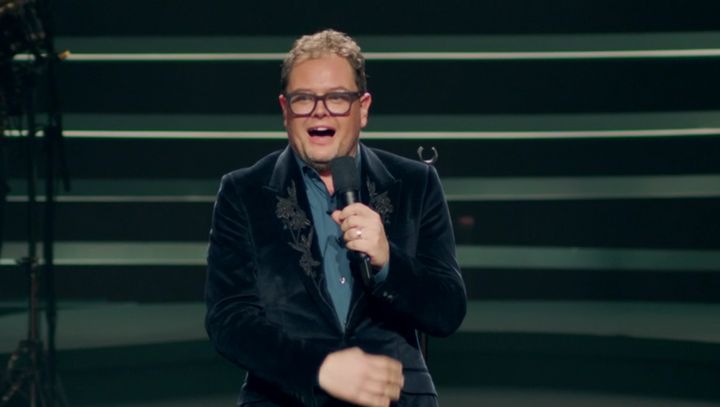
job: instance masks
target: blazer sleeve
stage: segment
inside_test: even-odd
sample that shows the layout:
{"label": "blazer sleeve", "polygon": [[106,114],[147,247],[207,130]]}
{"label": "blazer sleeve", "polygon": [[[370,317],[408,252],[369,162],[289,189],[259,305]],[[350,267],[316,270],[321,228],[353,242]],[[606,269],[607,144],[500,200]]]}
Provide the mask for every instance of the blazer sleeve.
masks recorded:
{"label": "blazer sleeve", "polygon": [[258,295],[256,284],[257,263],[249,218],[232,174],[223,176],[213,212],[207,261],[208,267],[205,296],[207,307],[205,326],[212,344],[219,353],[232,362],[250,371],[256,376],[276,385],[278,389],[297,398],[305,405],[314,405],[313,396],[319,368],[328,352],[308,341],[288,336],[281,327],[268,321]]}
{"label": "blazer sleeve", "polygon": [[467,300],[465,287],[456,258],[454,236],[447,204],[437,172],[432,166],[426,166],[427,170],[422,191],[418,220],[418,236],[414,254],[403,248],[403,242],[390,242],[390,266],[387,278],[373,288],[372,294],[417,329],[435,336],[448,336],[458,329],[466,314]]}

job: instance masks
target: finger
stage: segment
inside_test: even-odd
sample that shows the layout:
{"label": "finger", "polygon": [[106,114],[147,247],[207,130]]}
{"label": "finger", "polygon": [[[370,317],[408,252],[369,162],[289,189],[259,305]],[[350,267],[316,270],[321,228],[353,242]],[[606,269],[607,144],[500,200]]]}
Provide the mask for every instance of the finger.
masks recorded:
{"label": "finger", "polygon": [[365,254],[372,258],[373,252],[371,245],[366,239],[355,239],[353,240],[345,240],[345,248],[348,250]]}
{"label": "finger", "polygon": [[372,211],[370,208],[363,204],[358,202],[359,203],[354,203],[347,206],[342,209],[341,212],[346,216],[350,214],[365,214]]}
{"label": "finger", "polygon": [[348,225],[341,225],[341,230],[343,233],[343,237],[346,237],[346,240],[355,240],[361,238],[365,240],[376,241],[381,234],[384,235],[384,231],[382,231],[373,225],[363,220],[357,220],[347,224]]}
{"label": "finger", "polygon": [[331,218],[339,225],[341,225],[343,220],[341,211],[340,210],[336,210],[331,214]]}
{"label": "finger", "polygon": [[392,386],[394,388],[402,388],[404,384],[404,376],[401,374],[397,374],[389,372],[384,373],[386,374],[381,374],[373,378],[373,380],[376,380],[388,386]]}
{"label": "finger", "polygon": [[402,370],[402,363],[389,357],[383,356],[373,355],[372,359],[370,363],[372,367],[371,371],[375,372],[373,379],[380,380],[372,387],[379,388],[383,392],[382,394],[394,400],[398,400],[404,385],[404,376]]}
{"label": "finger", "polygon": [[397,387],[396,386],[396,391],[392,394],[390,398],[393,400],[397,401],[400,399],[403,386],[401,385]]}
{"label": "finger", "polygon": [[353,228],[365,227],[368,222],[358,215],[351,215],[343,220],[340,226],[342,231],[347,231]]}
{"label": "finger", "polygon": [[347,242],[355,240],[367,239],[368,238],[367,234],[367,230],[361,227],[354,227],[347,230],[343,233],[343,239]]}
{"label": "finger", "polygon": [[402,365],[398,360],[383,356],[374,356],[370,361],[371,369],[370,371],[372,380],[387,382],[399,385],[403,383]]}
{"label": "finger", "polygon": [[354,215],[350,217],[345,219],[340,225],[343,232],[353,228],[360,228],[366,230],[371,230],[375,232],[382,233],[384,234],[384,229],[378,218],[370,217],[366,217],[359,215]]}
{"label": "finger", "polygon": [[335,210],[331,215],[331,217],[337,222],[335,223],[341,224],[349,217],[357,214],[357,211],[356,211],[349,207],[339,210]]}
{"label": "finger", "polygon": [[386,381],[376,381],[370,380],[365,383],[364,388],[367,392],[373,394],[387,397],[393,400],[399,399],[402,390],[402,386],[397,383],[394,383]]}
{"label": "finger", "polygon": [[402,363],[396,359],[383,355],[367,355],[370,364],[377,368],[381,368],[392,370],[398,372],[402,372]]}
{"label": "finger", "polygon": [[356,216],[362,218],[370,218],[377,214],[371,209],[363,204],[357,203],[358,204],[353,204],[346,207],[341,210],[338,216],[341,221],[345,221],[348,217]]}
{"label": "finger", "polygon": [[401,386],[393,385],[394,386],[390,386],[386,387],[386,391],[385,395],[392,400],[396,401],[399,400],[401,393],[402,388]]}
{"label": "finger", "polygon": [[348,217],[357,213],[358,213],[358,211],[355,205],[357,204],[352,204],[340,209],[340,213],[339,215],[341,220],[343,220]]}
{"label": "finger", "polygon": [[384,381],[370,379],[364,382],[361,390],[370,394],[378,396],[389,396],[393,387]]}

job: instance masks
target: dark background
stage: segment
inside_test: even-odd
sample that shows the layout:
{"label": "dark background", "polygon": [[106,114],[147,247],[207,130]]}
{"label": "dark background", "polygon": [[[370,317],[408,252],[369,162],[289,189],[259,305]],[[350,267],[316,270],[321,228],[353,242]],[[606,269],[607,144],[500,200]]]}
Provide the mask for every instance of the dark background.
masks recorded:
{"label": "dark background", "polygon": [[[224,172],[249,165],[268,152],[285,146],[277,101],[280,60],[142,59],[131,61],[80,59],[84,55],[135,53],[285,53],[296,36],[332,26],[357,38],[365,52],[505,52],[506,58],[468,57],[448,60],[429,55],[412,59],[368,58],[367,67],[373,102],[366,144],[413,158],[418,146],[435,146],[441,154],[436,166],[446,187],[470,303],[468,319],[460,332],[447,339],[430,339],[430,366],[447,404],[530,405],[540,391],[548,405],[593,405],[593,397],[571,401],[564,395],[577,393],[650,400],[706,402],[720,401],[720,313],[720,262],[720,75],[720,54],[655,57],[622,56],[595,58],[583,51],[720,49],[720,5],[715,1],[481,1],[328,3],[317,1],[245,2],[222,0],[203,3],[168,1],[53,1],[58,47],[76,54],[59,66],[57,75],[66,132],[64,147],[73,190],[61,193],[57,211],[58,265],[56,279],[60,305],[60,372],[70,404],[81,405],[177,400],[230,401],[242,378],[241,371],[218,359],[202,336],[203,254],[216,185]],[[23,335],[22,311],[26,297],[26,275],[11,262],[22,254],[27,233],[26,180],[27,139],[9,131],[2,143],[11,192],[3,207],[0,297],[1,362]],[[178,304],[196,309],[189,331],[153,337],[154,328],[166,324],[171,332]],[[112,343],[92,340],[118,328],[134,339]],[[47,110],[47,83],[42,77],[37,92],[38,111]],[[533,58],[512,58],[514,52],[540,52]],[[561,59],[548,51],[579,51]],[[650,135],[634,136],[627,130],[650,131]],[[587,138],[587,131],[611,132]],[[130,303],[127,314],[113,312]],[[68,243],[81,252],[70,256]],[[511,402],[510,395],[530,395]],[[441,132],[423,139],[423,132]],[[533,261],[534,253],[548,261]]]}

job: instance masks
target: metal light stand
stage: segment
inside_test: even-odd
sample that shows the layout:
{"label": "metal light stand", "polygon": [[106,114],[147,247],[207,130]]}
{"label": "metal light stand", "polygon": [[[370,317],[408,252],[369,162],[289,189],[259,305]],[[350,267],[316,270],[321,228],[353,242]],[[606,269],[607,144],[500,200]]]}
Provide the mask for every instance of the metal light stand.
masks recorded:
{"label": "metal light stand", "polygon": [[[32,0],[18,0],[18,4],[23,7],[25,21],[22,21],[25,33],[33,44],[30,49],[34,56],[34,62],[25,79],[25,114],[27,118],[27,187],[28,191],[27,222],[28,255],[18,261],[28,275],[28,334],[9,359],[0,390],[0,407],[5,406],[17,396],[24,396],[30,407],[53,407],[57,404],[66,406],[67,402],[58,384],[55,357],[55,336],[57,315],[54,282],[54,252],[55,188],[56,155],[60,158],[60,168],[66,190],[70,188],[62,148],[62,126],[55,68],[61,59],[54,49],[52,20],[50,15],[49,0],[38,0],[36,9],[32,9]],[[37,255],[37,221],[39,213],[37,206],[37,180],[35,156],[38,151],[35,100],[36,82],[44,68],[47,74],[48,122],[44,130],[45,176],[45,190],[43,252],[43,266],[39,267]],[[39,295],[42,269],[44,280],[45,306],[47,333],[47,352],[40,337],[39,315]],[[41,54],[38,43],[42,41],[45,56]]]}
{"label": "metal light stand", "polygon": [[[434,155],[428,159],[423,156],[424,146],[418,146],[417,153],[419,160],[429,165],[434,166],[438,159],[439,155],[436,148],[433,146],[431,149]],[[424,359],[427,363],[429,356],[429,342],[428,335],[423,332],[419,332],[419,341],[420,349]]]}
{"label": "metal light stand", "polygon": [[55,292],[54,255],[55,229],[55,191],[56,175],[58,171],[63,181],[64,191],[70,191],[69,175],[64,154],[62,116],[61,112],[56,69],[58,65],[66,56],[67,52],[59,55],[56,51],[54,41],[54,26],[49,4],[51,0],[39,0],[40,8],[40,18],[45,28],[45,48],[47,52],[48,104],[48,122],[44,132],[45,162],[45,191],[43,257],[44,261],[46,318],[47,332],[47,353],[48,387],[53,390],[47,407],[54,407],[57,395],[60,406],[67,406],[68,404],[58,380],[56,369],[56,347],[55,343],[57,320],[57,309]]}
{"label": "metal light stand", "polygon": [[18,347],[11,355],[8,361],[4,378],[4,391],[0,397],[0,406],[4,406],[17,396],[25,396],[30,407],[47,406],[48,394],[48,389],[45,384],[47,375],[43,343],[40,337],[39,316],[39,296],[40,278],[37,254],[37,246],[36,223],[37,215],[36,168],[35,157],[37,146],[36,129],[34,106],[34,73],[29,73],[27,79],[29,89],[26,93],[26,100],[25,107],[27,122],[27,137],[26,141],[27,161],[27,193],[28,197],[27,206],[27,256],[17,261],[28,277],[28,325],[27,338],[21,341]]}
{"label": "metal light stand", "polygon": [[[9,192],[9,187],[7,181],[7,173],[5,151],[5,129],[7,114],[7,109],[4,92],[2,84],[0,84],[0,231],[4,230],[6,202],[7,195]],[[0,60],[0,76],[7,77],[7,71],[11,68],[5,66],[2,60]],[[3,246],[2,237],[0,234],[0,256],[2,253]]]}

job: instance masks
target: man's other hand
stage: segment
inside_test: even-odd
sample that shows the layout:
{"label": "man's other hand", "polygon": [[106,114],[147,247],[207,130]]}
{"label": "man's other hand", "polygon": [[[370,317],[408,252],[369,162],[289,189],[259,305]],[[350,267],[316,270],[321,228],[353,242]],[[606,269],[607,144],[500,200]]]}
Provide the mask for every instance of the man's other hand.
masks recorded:
{"label": "man's other hand", "polygon": [[362,406],[373,407],[388,407],[391,402],[399,399],[404,382],[402,371],[402,365],[399,361],[383,355],[374,355],[363,352],[360,348],[355,347],[331,353],[324,360],[319,371],[319,384],[322,389],[336,398]]}

